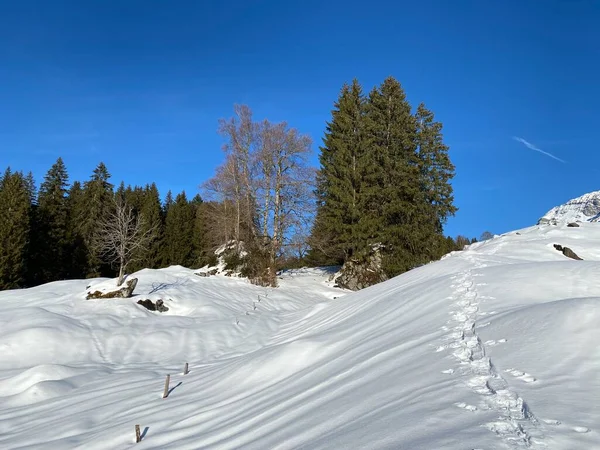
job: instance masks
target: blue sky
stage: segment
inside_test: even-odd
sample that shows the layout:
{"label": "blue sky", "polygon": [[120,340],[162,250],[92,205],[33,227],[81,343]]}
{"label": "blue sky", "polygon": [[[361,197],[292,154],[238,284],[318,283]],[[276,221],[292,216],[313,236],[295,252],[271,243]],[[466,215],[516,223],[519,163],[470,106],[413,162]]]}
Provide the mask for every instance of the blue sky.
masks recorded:
{"label": "blue sky", "polygon": [[447,223],[446,233],[478,236],[485,230],[500,233],[532,224],[548,209],[575,196],[599,189],[600,159],[597,142],[600,96],[600,3],[592,0],[503,1],[499,2],[463,1],[275,1],[25,1],[0,3],[0,167],[33,172],[38,182],[59,155],[65,160],[71,179],[86,180],[100,160],[106,163],[115,183],[144,184],[155,180],[163,196],[168,189],[194,194],[222,160],[222,139],[216,132],[218,118],[231,116],[234,103],[247,103],[258,118],[286,122],[314,138],[315,163],[326,120],[343,83],[357,77],[367,91],[391,74],[401,82],[413,107],[423,100],[444,125],[444,136],[457,171],[453,184],[459,213]]}

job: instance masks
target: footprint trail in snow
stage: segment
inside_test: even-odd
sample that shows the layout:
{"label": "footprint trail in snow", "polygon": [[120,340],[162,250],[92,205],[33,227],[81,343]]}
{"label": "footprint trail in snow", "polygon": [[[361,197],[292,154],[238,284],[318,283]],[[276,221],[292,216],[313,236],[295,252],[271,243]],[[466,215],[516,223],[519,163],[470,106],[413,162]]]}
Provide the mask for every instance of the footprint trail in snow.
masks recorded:
{"label": "footprint trail in snow", "polygon": [[[521,447],[532,448],[539,445],[544,447],[538,421],[528,407],[524,399],[511,389],[506,380],[495,368],[491,360],[486,354],[486,349],[479,336],[475,322],[479,312],[479,297],[476,289],[474,275],[470,269],[455,276],[453,287],[456,291],[452,297],[455,301],[452,306],[449,334],[446,335],[447,347],[453,350],[452,354],[459,364],[459,372],[466,377],[466,385],[481,397],[482,403],[479,408],[461,402],[455,406],[473,412],[479,409],[493,411],[497,414],[497,419],[483,425],[496,434],[510,447]],[[505,372],[526,382],[536,381],[531,375],[509,368]],[[507,341],[503,339],[496,341],[487,341],[486,344],[493,346]],[[476,262],[476,267],[482,266]]]}

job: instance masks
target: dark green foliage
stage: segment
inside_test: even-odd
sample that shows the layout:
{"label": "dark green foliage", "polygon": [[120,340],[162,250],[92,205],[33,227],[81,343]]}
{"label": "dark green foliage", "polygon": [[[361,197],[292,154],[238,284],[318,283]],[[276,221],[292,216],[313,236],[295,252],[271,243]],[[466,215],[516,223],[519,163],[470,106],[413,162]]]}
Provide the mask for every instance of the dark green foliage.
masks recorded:
{"label": "dark green foliage", "polygon": [[163,233],[163,225],[162,212],[159,193],[155,183],[148,185],[142,190],[136,187],[133,191],[132,201],[134,206],[144,218],[143,234],[153,228],[157,229],[156,237],[149,243],[146,249],[135,255],[131,264],[130,271],[136,271],[145,268],[156,268],[160,267],[162,257],[161,252],[161,245]]}
{"label": "dark green foliage", "polygon": [[169,190],[166,195],[165,200],[163,206],[163,216],[166,218],[167,213],[171,206],[173,206],[174,202],[171,190]]}
{"label": "dark green foliage", "polygon": [[364,112],[365,106],[360,85],[355,79],[351,86],[344,85],[332,113],[332,120],[327,125],[320,156],[320,169],[317,174],[317,185],[316,192],[318,209],[311,236],[312,258],[332,261],[339,261],[352,256],[356,251],[358,243],[357,226],[360,217],[359,202],[362,181],[359,164],[364,157],[365,150],[364,135]]}
{"label": "dark green foliage", "polygon": [[182,265],[188,267],[193,266],[193,242],[194,220],[194,208],[188,201],[184,191],[176,196],[175,201],[171,204],[167,203],[163,252],[163,261],[165,265]]}
{"label": "dark green foliage", "polygon": [[39,282],[43,283],[62,279],[67,276],[67,272],[69,249],[69,215],[67,194],[68,190],[68,176],[66,168],[60,157],[55,164],[50,168],[41,185],[39,193],[37,210],[39,239],[36,249],[39,259]]}
{"label": "dark green foliage", "polygon": [[473,239],[469,239],[468,237],[460,235],[458,235],[455,240],[456,248],[458,250],[463,250],[465,246],[470,245],[473,241],[474,237]]}
{"label": "dark green foliage", "polygon": [[418,179],[418,170],[415,141],[416,135],[415,121],[403,90],[399,83],[392,78],[387,78],[380,87],[371,91],[367,107],[365,133],[368,137],[368,151],[361,162],[361,169],[364,176],[364,186],[361,201],[359,229],[362,242],[362,252],[370,253],[369,245],[380,243],[384,245],[382,251],[384,271],[391,277],[423,262],[418,248],[423,244],[423,230],[418,222],[422,212],[422,202]]}
{"label": "dark green foliage", "polygon": [[216,264],[216,257],[213,251],[210,250],[210,245],[208,239],[208,232],[206,212],[206,207],[200,195],[196,195],[191,201],[194,217],[192,245],[193,249],[192,259],[194,267],[201,267],[207,265],[212,265]]}
{"label": "dark green foliage", "polygon": [[0,177],[0,289],[25,287],[61,279],[78,279],[96,276],[115,276],[115,268],[102,261],[95,241],[101,221],[114,210],[116,200],[120,198],[133,207],[134,212],[144,217],[142,234],[151,229],[157,229],[156,237],[139,253],[133,255],[128,270],[135,271],[145,268],[158,268],[163,265],[180,264],[189,267],[199,267],[206,264],[215,265],[217,260],[208,238],[209,221],[212,213],[199,195],[188,201],[185,193],[178,194],[174,201],[169,191],[163,207],[156,184],[132,187],[122,182],[115,192],[107,168],[101,163],[97,166],[89,180],[83,184],[75,180],[69,188],[67,170],[62,159],[58,158],[45,176],[38,193],[32,174],[13,173],[9,168]]}
{"label": "dark green foliage", "polygon": [[236,248],[226,250],[223,254],[223,258],[224,270],[237,271],[241,269],[243,270],[243,266],[247,264],[247,257],[242,257]]}
{"label": "dark green foliage", "polygon": [[84,184],[82,203],[79,216],[77,220],[79,224],[78,231],[82,238],[87,250],[87,267],[85,273],[86,277],[111,276],[115,273],[108,265],[102,262],[97,248],[95,248],[94,242],[97,226],[113,207],[113,185],[109,182],[110,176],[105,165],[101,162],[94,171],[89,181]]}
{"label": "dark green foliage", "polygon": [[31,222],[32,198],[32,184],[20,172],[12,173],[8,168],[0,180],[0,289],[9,289],[23,287],[26,281],[29,244],[29,234]]}
{"label": "dark green foliage", "polygon": [[450,246],[443,234],[443,226],[447,218],[456,212],[450,181],[454,175],[454,168],[448,156],[448,147],[443,144],[440,123],[434,121],[434,115],[421,104],[413,114],[400,83],[390,76],[365,98],[358,83],[344,86],[332,112],[332,120],[328,123],[320,158],[320,167],[317,180],[317,212],[310,239],[311,248],[307,261],[334,264],[350,260],[367,261],[374,245],[381,244],[382,261],[384,270],[388,276],[393,276],[443,255]]}
{"label": "dark green foliage", "polygon": [[77,279],[85,278],[87,272],[88,250],[82,231],[81,221],[85,215],[85,201],[83,189],[79,181],[74,181],[69,190],[67,198],[68,222],[68,252],[67,273],[66,278]]}

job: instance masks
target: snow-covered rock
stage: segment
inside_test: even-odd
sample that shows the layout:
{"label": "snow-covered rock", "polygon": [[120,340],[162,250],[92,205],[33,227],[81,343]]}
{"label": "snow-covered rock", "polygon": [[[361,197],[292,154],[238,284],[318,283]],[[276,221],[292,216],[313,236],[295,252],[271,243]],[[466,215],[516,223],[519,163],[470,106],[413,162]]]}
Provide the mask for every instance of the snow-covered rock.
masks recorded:
{"label": "snow-covered rock", "polygon": [[600,191],[595,191],[571,200],[564,204],[553,208],[538,220],[538,224],[554,224],[563,223],[586,222],[596,222],[600,220]]}

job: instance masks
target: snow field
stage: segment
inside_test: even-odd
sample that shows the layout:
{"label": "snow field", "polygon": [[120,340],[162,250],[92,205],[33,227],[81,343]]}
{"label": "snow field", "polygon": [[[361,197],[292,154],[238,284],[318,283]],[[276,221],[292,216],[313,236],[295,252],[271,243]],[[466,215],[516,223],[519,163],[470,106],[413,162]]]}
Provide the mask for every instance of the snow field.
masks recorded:
{"label": "snow field", "polygon": [[[115,280],[85,280],[58,282],[26,290],[0,292],[0,448],[173,449],[325,449],[338,448],[483,449],[528,448],[551,449],[600,448],[600,347],[600,277],[600,224],[586,223],[579,228],[560,226],[532,227],[492,239],[362,291],[351,293],[332,287],[327,270],[305,269],[283,273],[277,290],[251,286],[246,280],[221,276],[203,278],[182,267],[140,271],[133,299],[84,300],[87,285],[93,290]],[[145,310],[134,302],[144,298],[163,299],[170,310],[162,314]],[[585,261],[569,260],[551,246],[556,242],[570,247]],[[171,395],[162,400],[165,374],[171,374]],[[134,424],[145,430],[143,441],[135,445]],[[190,362],[190,373],[182,376],[184,362]]]}

